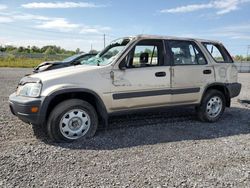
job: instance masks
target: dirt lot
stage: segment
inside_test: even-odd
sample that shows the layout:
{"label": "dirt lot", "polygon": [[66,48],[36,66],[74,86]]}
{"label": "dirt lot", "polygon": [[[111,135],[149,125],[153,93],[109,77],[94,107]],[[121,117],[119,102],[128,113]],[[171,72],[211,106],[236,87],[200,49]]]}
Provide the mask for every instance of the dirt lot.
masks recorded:
{"label": "dirt lot", "polygon": [[250,74],[239,74],[240,80],[243,85],[243,90],[239,98],[234,99],[231,108],[227,109],[222,120],[215,124],[201,123],[196,119],[193,109],[173,109],[162,112],[115,117],[110,120],[110,128],[106,131],[100,130],[95,138],[88,141],[84,141],[71,144],[52,144],[37,140],[33,133],[31,125],[27,125],[11,115],[8,106],[8,97],[15,89],[17,83],[20,78],[31,71],[30,69],[18,69],[0,68],[0,183],[0,187],[74,187],[78,186],[83,187],[180,187],[250,187],[250,107],[239,103],[238,99],[250,99]]}

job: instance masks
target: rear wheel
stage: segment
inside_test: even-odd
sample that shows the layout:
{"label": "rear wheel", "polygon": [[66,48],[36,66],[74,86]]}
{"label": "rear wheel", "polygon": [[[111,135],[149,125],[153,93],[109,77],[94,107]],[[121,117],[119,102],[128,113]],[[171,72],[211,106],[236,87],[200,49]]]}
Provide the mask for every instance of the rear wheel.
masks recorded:
{"label": "rear wheel", "polygon": [[71,99],[62,102],[56,106],[50,115],[48,120],[47,127],[48,133],[51,139],[57,142],[71,142],[78,139],[83,138],[89,138],[93,137],[97,129],[98,123],[98,119],[97,114],[93,106],[87,102],[82,100],[76,99]]}
{"label": "rear wheel", "polygon": [[226,102],[225,97],[220,91],[216,90],[208,90],[204,97],[203,98],[200,105],[196,109],[198,116],[198,118],[202,121],[213,122],[218,121],[223,114],[225,107]]}

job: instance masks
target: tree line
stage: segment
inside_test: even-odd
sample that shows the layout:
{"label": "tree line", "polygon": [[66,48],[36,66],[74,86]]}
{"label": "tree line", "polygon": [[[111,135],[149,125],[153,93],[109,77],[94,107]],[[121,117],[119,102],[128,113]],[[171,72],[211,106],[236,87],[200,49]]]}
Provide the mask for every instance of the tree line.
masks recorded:
{"label": "tree line", "polygon": [[250,56],[246,57],[247,56],[237,55],[232,58],[236,61],[242,62],[240,61],[250,61]]}
{"label": "tree line", "polygon": [[[54,45],[47,45],[42,47],[32,46],[22,47],[24,46],[17,47],[12,45],[8,45],[4,46],[0,45],[0,52],[10,53],[13,54],[22,53],[27,54],[31,54],[38,53],[48,55],[55,55],[66,54],[71,55],[81,53],[83,52],[78,48],[75,51],[71,50],[67,50],[58,46]],[[95,52],[95,50],[93,50],[90,52]]]}
{"label": "tree line", "polygon": [[[11,54],[35,54],[54,55],[72,55],[80,53],[82,53],[82,52],[78,47],[75,51],[71,50],[67,50],[59,46],[53,45],[47,45],[42,47],[32,46],[23,47],[23,46],[18,47],[11,45],[4,45],[6,46],[0,45],[0,53],[3,52]],[[233,57],[235,61],[250,61],[250,56],[246,57],[247,56],[237,55]],[[147,52],[152,55],[152,51],[150,49],[146,49],[145,52]],[[97,51],[95,50],[90,50],[89,53],[97,53]],[[157,52],[156,53],[155,51],[154,56],[157,56]],[[139,53],[135,55],[138,55],[139,57]]]}

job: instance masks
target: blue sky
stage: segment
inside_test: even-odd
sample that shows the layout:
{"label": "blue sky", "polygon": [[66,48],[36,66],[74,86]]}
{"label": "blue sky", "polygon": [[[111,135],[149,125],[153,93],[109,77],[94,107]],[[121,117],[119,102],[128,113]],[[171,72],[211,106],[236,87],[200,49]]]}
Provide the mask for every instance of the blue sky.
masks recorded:
{"label": "blue sky", "polygon": [[107,37],[107,43],[110,41],[120,37],[141,34],[154,34],[187,37],[192,37],[221,40],[233,55],[238,54],[246,55],[247,51],[247,46],[250,45],[250,0],[187,0],[183,1],[179,0],[159,0],[155,1],[143,0],[102,0],[77,1],[73,0],[61,1],[46,0],[40,1],[29,1],[25,0],[11,1],[0,0],[0,45],[13,44],[11,45],[22,46],[32,45],[41,46],[51,44],[59,45],[64,48],[75,50],[77,47],[84,51],[89,51],[92,45],[94,49],[101,50],[103,47],[103,34],[105,33]]}

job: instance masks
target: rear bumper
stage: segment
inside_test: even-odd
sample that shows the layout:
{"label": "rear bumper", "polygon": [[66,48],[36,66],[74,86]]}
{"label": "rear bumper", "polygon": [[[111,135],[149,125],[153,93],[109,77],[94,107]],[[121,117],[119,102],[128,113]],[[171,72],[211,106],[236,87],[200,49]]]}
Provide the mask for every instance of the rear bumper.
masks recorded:
{"label": "rear bumper", "polygon": [[229,92],[230,98],[233,98],[239,95],[241,90],[241,84],[239,83],[229,83],[231,84],[227,84],[226,86]]}
{"label": "rear bumper", "polygon": [[[41,110],[41,105],[43,101],[43,98],[33,98],[18,96],[14,93],[13,94],[9,96],[9,104],[11,112],[16,116],[23,121],[27,123],[38,124],[40,124],[42,119],[44,115],[42,115]],[[38,112],[35,113],[31,112],[31,108],[33,107],[38,107]]]}

